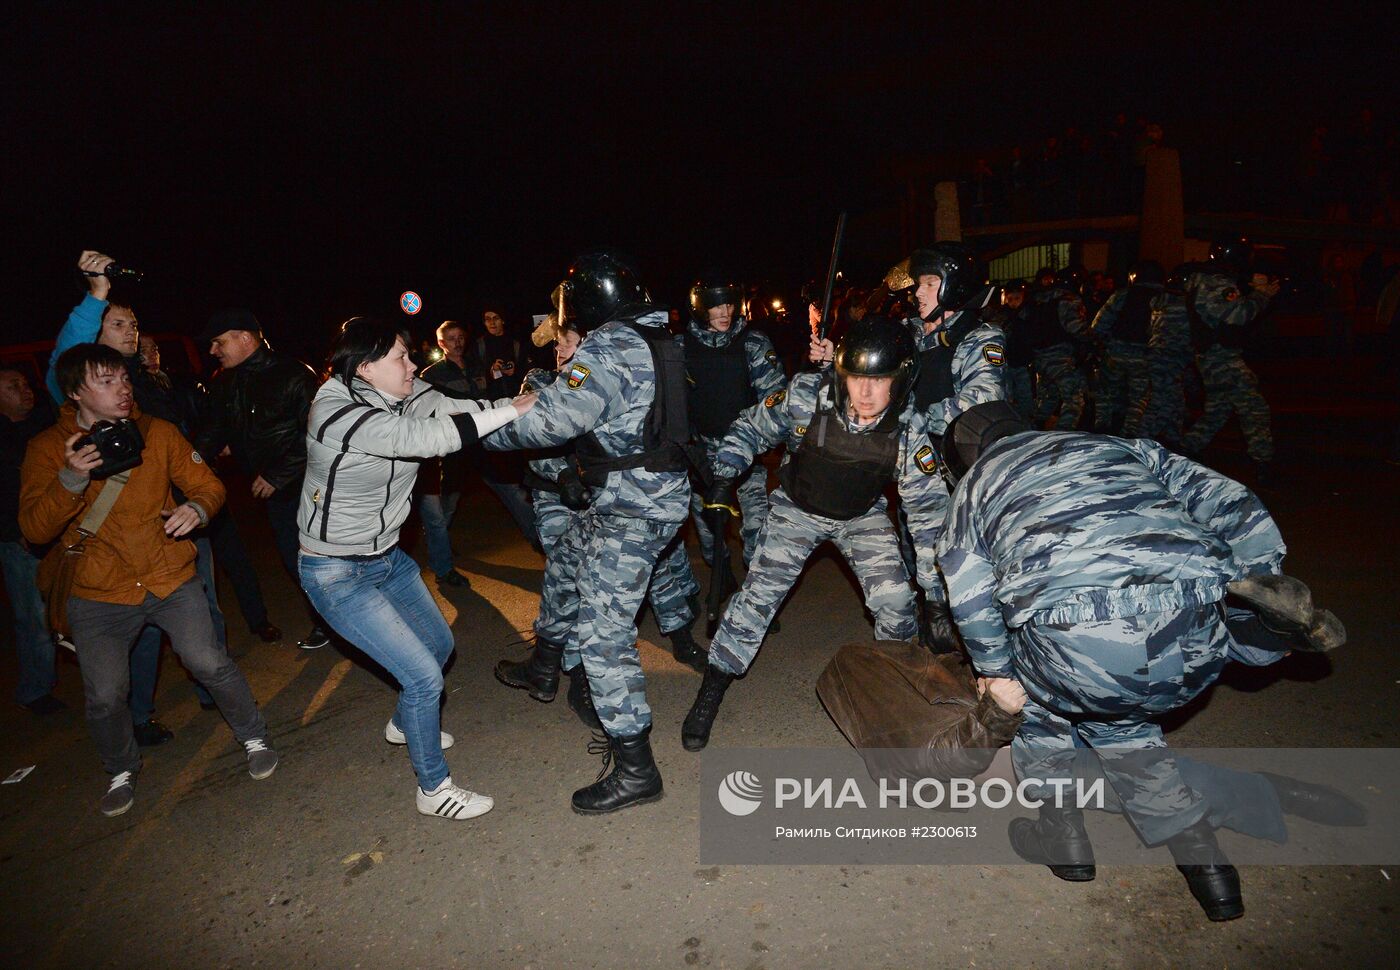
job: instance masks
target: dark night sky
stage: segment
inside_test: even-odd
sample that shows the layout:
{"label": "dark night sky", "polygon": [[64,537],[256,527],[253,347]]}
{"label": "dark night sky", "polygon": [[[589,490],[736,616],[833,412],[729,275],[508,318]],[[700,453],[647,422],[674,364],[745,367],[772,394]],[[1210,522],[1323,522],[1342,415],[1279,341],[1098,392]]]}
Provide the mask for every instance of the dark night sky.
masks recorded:
{"label": "dark night sky", "polygon": [[[1180,7],[1156,26],[1135,5],[1007,7],[931,4],[842,6],[543,4],[364,7],[35,3],[8,25],[4,68],[6,281],[5,339],[46,337],[59,325],[77,293],[68,270],[81,248],[99,248],[147,271],[137,307],[147,328],[193,330],[218,303],[251,304],[293,349],[318,349],[330,324],[354,312],[388,312],[404,287],[424,294],[424,323],[467,314],[482,297],[504,297],[519,314],[547,309],[547,293],[578,249],[606,242],[633,252],[662,297],[676,301],[689,272],[718,260],[747,274],[796,281],[822,270],[835,212],[890,204],[900,191],[888,175],[889,156],[1001,147],[1068,123],[1097,127],[1119,108],[1154,117],[1199,143],[1268,145],[1292,159],[1309,123],[1354,99],[1393,96],[1383,54],[1366,49],[1380,25],[1330,12],[1298,20],[1279,12]],[[853,261],[886,266],[902,253],[854,254]]]}

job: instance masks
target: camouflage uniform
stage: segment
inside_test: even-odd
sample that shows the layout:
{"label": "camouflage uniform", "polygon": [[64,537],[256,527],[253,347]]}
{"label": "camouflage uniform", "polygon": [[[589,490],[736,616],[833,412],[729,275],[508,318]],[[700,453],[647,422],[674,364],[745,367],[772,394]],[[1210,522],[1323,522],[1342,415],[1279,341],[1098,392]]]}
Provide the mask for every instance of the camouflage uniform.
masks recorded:
{"label": "camouflage uniform", "polygon": [[[1032,424],[1042,427],[1059,408],[1059,416],[1055,426],[1059,429],[1068,430],[1076,427],[1085,408],[1087,395],[1084,378],[1076,361],[1073,345],[1068,339],[1037,348],[1033,354],[1033,364],[1036,376],[1035,406],[1032,416]],[[1032,291],[1027,294],[1026,306],[1055,302],[1059,322],[1066,335],[1076,339],[1084,339],[1088,332],[1087,312],[1082,299],[1067,288],[1056,285],[1045,289]]]}
{"label": "camouflage uniform", "polygon": [[1269,408],[1260,391],[1257,377],[1244,360],[1239,345],[1245,329],[1267,305],[1269,297],[1257,290],[1242,295],[1236,282],[1224,274],[1202,271],[1190,275],[1186,280],[1187,300],[1194,299],[1196,313],[1213,338],[1207,346],[1197,351],[1196,361],[1205,389],[1204,413],[1183,439],[1183,446],[1192,453],[1200,453],[1224,425],[1232,411],[1238,414],[1249,458],[1260,463],[1271,461],[1274,454]]}
{"label": "camouflage uniform", "polygon": [[[747,331],[748,320],[737,316],[730,330],[720,333],[691,320],[688,326],[691,337],[708,346],[723,347],[747,334],[744,344],[749,376],[755,401],[760,401],[785,387],[786,379],[782,365],[770,339],[760,331]],[[746,568],[750,561],[768,511],[767,473],[764,467],[756,462],[738,481],[736,496],[741,513],[740,532],[743,544],[743,557]],[[693,492],[691,502],[691,517],[704,561],[709,564],[711,560],[713,537],[703,515],[703,496]],[[697,435],[697,441],[703,446],[708,460],[713,464],[722,438]]]}
{"label": "camouflage uniform", "polygon": [[1005,352],[1004,367],[1004,383],[1005,397],[1026,420],[1030,420],[1034,411],[1034,379],[1029,366],[1021,363],[1017,358],[1018,351],[1010,345],[1018,339],[1025,340],[1010,332],[1017,324],[1006,308],[1000,308],[987,318],[987,323],[1001,331],[1002,339],[1000,344]]}
{"label": "camouflage uniform", "polygon": [[1121,432],[1126,437],[1140,436],[1150,387],[1147,344],[1115,336],[1114,331],[1127,302],[1130,288],[1124,288],[1111,295],[1095,316],[1092,325],[1094,336],[1104,342],[1104,355],[1100,381],[1095,398],[1094,430],[1107,433],[1116,427],[1121,417]]}
{"label": "camouflage uniform", "polygon": [[1062,432],[1030,433],[998,441],[978,460],[953,493],[950,525],[938,549],[956,619],[974,664],[982,675],[1018,678],[1028,694],[1023,726],[1013,744],[1013,760],[1021,778],[1068,778],[1077,749],[1093,748],[1134,826],[1149,845],[1161,842],[1201,819],[1209,808],[1184,782],[1153,717],[1184,704],[1215,680],[1233,647],[1219,604],[1228,582],[1256,573],[1277,572],[1286,549],[1268,511],[1247,488],[1147,441]]}
{"label": "camouflage uniform", "polygon": [[[577,595],[574,584],[583,549],[576,540],[583,512],[565,506],[556,491],[536,487],[531,490],[536,524],[546,562],[542,583],[540,611],[533,626],[537,637],[565,646],[563,670],[573,670],[580,661],[577,636]],[[695,617],[694,598],[699,596],[699,587],[693,577],[682,544],[678,541],[658,563],[648,588],[648,599],[663,635],[691,625]],[[553,483],[572,463],[572,457],[552,456],[530,460],[529,471]],[[525,376],[522,391],[538,391],[555,382],[557,372],[534,368]],[[489,438],[486,445],[496,451],[500,446]]]}
{"label": "camouflage uniform", "polygon": [[[901,539],[907,539],[914,555],[905,559],[929,602],[947,603],[947,593],[933,554],[946,522],[948,495],[946,484],[935,463],[930,470],[929,458],[936,460],[946,426],[963,411],[976,404],[1006,399],[1005,331],[991,324],[980,324],[967,333],[955,346],[951,368],[953,394],[909,415],[908,443],[897,479],[900,501]],[[962,313],[952,315],[943,325],[925,334],[923,320],[912,317],[905,322],[916,330],[916,346],[926,366],[931,362],[926,355],[939,345],[940,334],[958,325]],[[923,461],[913,461],[926,445],[933,451]]]}
{"label": "camouflage uniform", "polygon": [[[867,512],[845,521],[812,514],[796,505],[781,485],[769,493],[770,510],[742,588],[730,601],[710,646],[709,663],[731,674],[742,674],[754,659],[770,622],[816,546],[830,539],[848,562],[860,582],[879,639],[906,640],[917,634],[914,595],[883,496]],[[785,441],[790,452],[798,448],[816,409],[818,390],[826,377],[809,371],[794,378],[786,391],[777,392],[744,413],[721,444],[714,466],[717,474],[732,476],[749,467],[756,455]],[[903,423],[898,468],[914,463],[923,424],[906,419]],[[922,457],[932,472],[919,474],[922,479],[936,479],[937,462],[930,447]]]}
{"label": "camouflage uniform", "polygon": [[[637,468],[608,472],[604,486],[593,489],[592,504],[566,532],[555,552],[577,541],[579,551],[574,586],[563,593],[562,615],[576,615],[576,642],[600,719],[610,737],[635,737],[650,726],[651,718],[637,646],[635,619],[653,570],[676,536],[689,508],[690,487],[687,472],[653,472]],[[543,448],[561,445],[592,431],[607,455],[634,454],[642,448],[644,425],[655,395],[656,377],[652,354],[645,340],[616,320],[590,332],[559,379],[539,392],[539,401],[529,413],[487,438],[495,448]],[[665,312],[651,312],[637,319],[641,325],[665,328]]]}
{"label": "camouflage uniform", "polygon": [[1184,381],[1186,370],[1193,362],[1194,354],[1190,337],[1190,323],[1181,294],[1165,291],[1154,300],[1148,347],[1148,364],[1149,386],[1145,401],[1139,404],[1144,416],[1138,431],[1141,436],[1152,437],[1172,445],[1179,445],[1183,434],[1185,407]]}

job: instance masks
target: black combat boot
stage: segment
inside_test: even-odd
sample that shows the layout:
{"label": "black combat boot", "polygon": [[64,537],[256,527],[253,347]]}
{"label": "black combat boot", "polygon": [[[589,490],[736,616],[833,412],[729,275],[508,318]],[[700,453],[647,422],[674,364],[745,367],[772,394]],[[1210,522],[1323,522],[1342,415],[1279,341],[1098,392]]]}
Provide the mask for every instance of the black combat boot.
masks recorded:
{"label": "black combat boot", "polygon": [[1063,880],[1076,882],[1093,880],[1096,875],[1095,861],[1091,844],[1084,826],[1083,810],[1072,806],[1055,807],[1047,803],[1040,806],[1038,822],[1023,818],[1014,819],[1009,823],[1008,834],[1012,848],[1023,860],[1048,866],[1053,875]]}
{"label": "black combat boot", "polygon": [[920,635],[921,643],[933,654],[957,653],[961,648],[956,628],[948,604],[930,600],[925,603],[923,614],[925,621],[921,624]]}
{"label": "black combat boot", "polygon": [[1259,772],[1277,794],[1282,811],[1324,825],[1353,827],[1366,825],[1368,813],[1364,806],[1332,787],[1265,772]]}
{"label": "black combat boot", "polygon": [[586,727],[593,731],[602,731],[602,726],[593,704],[591,692],[584,668],[582,664],[566,672],[571,679],[567,694],[567,704]]}
{"label": "black combat boot", "polygon": [[699,672],[703,673],[707,665],[708,652],[696,643],[691,633],[691,624],[666,634],[671,641],[673,655],[676,660],[694,669]]}
{"label": "black combat boot", "polygon": [[1185,878],[1193,895],[1211,921],[1226,921],[1240,917],[1244,913],[1239,876],[1219,847],[1213,830],[1207,820],[1203,819],[1167,841],[1167,845]]}
{"label": "black combat boot", "polygon": [[518,662],[506,660],[500,660],[493,671],[497,680],[510,687],[527,690],[532,698],[545,703],[551,702],[557,694],[563,646],[537,637],[535,648],[527,659]]}
{"label": "black combat boot", "polygon": [[609,813],[634,805],[655,801],[663,796],[663,782],[650,748],[648,728],[638,735],[630,737],[603,737],[590,744],[589,751],[603,751],[603,767],[596,782],[575,792],[571,799],[574,812],[588,815]]}
{"label": "black combat boot", "polygon": [[683,723],[682,732],[683,747],[689,751],[700,751],[707,745],[713,724],[725,693],[735,676],[709,664],[704,670],[704,677],[695,701]]}

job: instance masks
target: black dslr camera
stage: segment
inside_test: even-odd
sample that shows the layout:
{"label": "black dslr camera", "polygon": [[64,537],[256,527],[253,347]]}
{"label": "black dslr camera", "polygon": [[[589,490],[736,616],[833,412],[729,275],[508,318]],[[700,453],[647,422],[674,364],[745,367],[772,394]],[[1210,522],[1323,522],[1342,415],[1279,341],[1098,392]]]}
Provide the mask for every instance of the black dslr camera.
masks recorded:
{"label": "black dslr camera", "polygon": [[144,439],[135,421],[128,418],[115,421],[100,420],[94,423],[87,433],[75,443],[74,450],[78,451],[90,444],[97,447],[102,463],[91,471],[90,478],[100,480],[141,465]]}

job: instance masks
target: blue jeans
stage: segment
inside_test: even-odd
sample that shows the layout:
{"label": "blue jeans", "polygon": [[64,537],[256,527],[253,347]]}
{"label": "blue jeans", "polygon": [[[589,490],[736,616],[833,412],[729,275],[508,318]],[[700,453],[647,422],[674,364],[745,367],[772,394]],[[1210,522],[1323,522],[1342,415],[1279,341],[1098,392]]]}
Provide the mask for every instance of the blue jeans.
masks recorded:
{"label": "blue jeans", "polygon": [[418,565],[398,547],[373,559],[351,559],[299,553],[299,571],[302,584],[312,604],[333,629],[386,669],[401,685],[401,693],[393,721],[405,735],[411,761],[421,789],[433,791],[450,773],[441,749],[440,700],[443,689],[443,667],[453,650],[453,633],[422,580]]}
{"label": "blue jeans", "polygon": [[[138,637],[130,658],[130,694],[129,703],[133,724],[142,724],[153,718],[162,635],[161,629],[154,625],[146,625]],[[201,536],[196,539],[196,576],[203,584],[206,601],[209,605],[215,637],[221,650],[227,653],[226,622],[218,603],[214,577],[214,566],[211,544],[207,537]],[[201,704],[213,704],[213,697],[195,680],[196,695]]]}
{"label": "blue jeans", "polygon": [[540,547],[540,539],[535,524],[534,513],[529,501],[528,491],[521,485],[487,480],[486,484],[503,504],[519,529],[533,547]]}
{"label": "blue jeans", "polygon": [[428,563],[433,573],[439,576],[449,573],[453,568],[452,550],[448,531],[460,497],[460,491],[444,494],[423,494],[419,496],[419,512],[427,548]]}
{"label": "blue jeans", "polygon": [[9,600],[14,612],[14,626],[19,675],[15,696],[18,703],[28,704],[50,694],[56,682],[54,643],[47,626],[43,603],[36,584],[37,559],[19,542],[0,542],[0,563]]}

